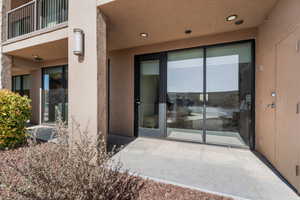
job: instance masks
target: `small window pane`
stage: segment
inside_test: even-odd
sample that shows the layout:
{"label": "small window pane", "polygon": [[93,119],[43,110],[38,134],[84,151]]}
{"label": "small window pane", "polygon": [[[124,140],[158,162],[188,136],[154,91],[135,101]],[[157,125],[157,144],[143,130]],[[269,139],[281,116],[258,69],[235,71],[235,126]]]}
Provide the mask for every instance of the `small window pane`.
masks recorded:
{"label": "small window pane", "polygon": [[27,76],[23,76],[23,89],[25,90],[29,90],[31,87],[31,76],[29,75],[25,75]]}
{"label": "small window pane", "polygon": [[21,89],[21,76],[16,76],[18,77],[14,77],[14,86],[13,91],[20,91]]}

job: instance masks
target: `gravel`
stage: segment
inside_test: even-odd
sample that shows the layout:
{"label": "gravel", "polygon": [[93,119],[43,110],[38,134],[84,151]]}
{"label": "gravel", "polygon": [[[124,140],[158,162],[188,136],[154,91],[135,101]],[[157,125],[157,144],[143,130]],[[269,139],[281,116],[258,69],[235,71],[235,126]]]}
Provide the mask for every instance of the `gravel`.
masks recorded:
{"label": "gravel", "polygon": [[[222,197],[198,191],[180,187],[173,185],[160,183],[149,180],[145,180],[144,186],[140,192],[139,200],[186,200],[184,199],[191,200],[231,200],[231,198]],[[24,161],[25,155],[25,151],[26,147],[23,147],[15,150],[5,151],[0,151],[0,161],[4,161],[12,158],[18,160],[18,164],[21,166]],[[6,186],[2,183],[0,183],[0,200],[6,200],[10,195],[14,195],[5,190]],[[0,162],[0,173],[8,173],[7,166],[3,166],[4,164]],[[12,178],[12,180],[16,180],[16,182],[20,181],[19,177],[15,174],[10,174],[10,178]],[[42,144],[43,148],[47,148],[47,146],[52,144]]]}

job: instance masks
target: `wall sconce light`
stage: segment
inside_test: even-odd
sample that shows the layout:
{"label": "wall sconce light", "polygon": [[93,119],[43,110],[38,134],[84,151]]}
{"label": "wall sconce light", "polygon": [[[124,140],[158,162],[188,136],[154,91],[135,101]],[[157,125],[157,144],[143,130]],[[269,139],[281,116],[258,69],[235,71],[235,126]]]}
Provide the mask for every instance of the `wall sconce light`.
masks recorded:
{"label": "wall sconce light", "polygon": [[84,34],[83,30],[76,28],[73,30],[74,34],[74,41],[75,43],[73,51],[74,55],[81,56],[85,55],[84,54]]}

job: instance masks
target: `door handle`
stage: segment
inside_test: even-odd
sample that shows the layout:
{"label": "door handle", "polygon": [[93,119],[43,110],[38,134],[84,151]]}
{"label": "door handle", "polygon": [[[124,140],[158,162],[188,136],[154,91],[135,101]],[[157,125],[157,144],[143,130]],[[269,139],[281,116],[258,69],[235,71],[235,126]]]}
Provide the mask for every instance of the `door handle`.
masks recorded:
{"label": "door handle", "polygon": [[300,103],[297,103],[296,110],[296,114],[300,114]]}

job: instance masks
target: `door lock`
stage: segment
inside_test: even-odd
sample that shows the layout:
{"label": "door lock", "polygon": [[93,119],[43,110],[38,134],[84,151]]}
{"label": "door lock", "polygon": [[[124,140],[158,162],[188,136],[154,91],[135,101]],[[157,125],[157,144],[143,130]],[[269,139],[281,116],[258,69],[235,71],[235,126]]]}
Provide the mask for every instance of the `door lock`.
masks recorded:
{"label": "door lock", "polygon": [[273,102],[272,104],[268,104],[267,106],[268,108],[272,108],[272,109],[276,108],[276,104]]}

